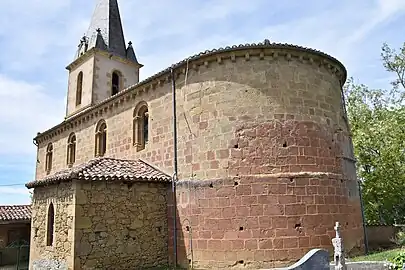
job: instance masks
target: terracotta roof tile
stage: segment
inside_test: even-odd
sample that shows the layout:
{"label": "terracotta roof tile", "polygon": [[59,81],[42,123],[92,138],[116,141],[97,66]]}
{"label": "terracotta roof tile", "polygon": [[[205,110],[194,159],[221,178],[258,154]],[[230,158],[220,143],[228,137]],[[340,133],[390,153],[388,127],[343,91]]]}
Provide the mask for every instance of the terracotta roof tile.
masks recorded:
{"label": "terracotta roof tile", "polygon": [[59,124],[41,133],[38,133],[34,140],[35,140],[43,136],[49,132],[58,128],[70,122],[71,119],[78,117],[112,100],[118,99],[122,96],[138,87],[154,80],[165,74],[170,74],[171,69],[179,68],[185,65],[189,62],[200,58],[206,56],[214,55],[218,53],[230,52],[234,51],[250,49],[268,49],[266,48],[275,49],[282,49],[299,51],[303,52],[307,52],[324,57],[335,63],[342,68],[344,75],[343,81],[346,81],[347,71],[343,64],[338,60],[330,55],[315,49],[310,48],[287,43],[276,43],[266,39],[262,42],[256,43],[250,43],[228,46],[210,50],[203,51],[186,58],[155,74],[141,81],[122,90],[116,95],[109,97],[90,107],[80,111],[70,116]]}
{"label": "terracotta roof tile", "polygon": [[141,160],[125,160],[101,157],[93,159],[86,163],[69,168],[55,173],[37,181],[33,181],[26,184],[26,188],[34,188],[39,186],[43,186],[60,182],[65,182],[70,181],[73,179],[91,181],[118,181],[131,182],[144,181],[148,182],[152,181],[165,182],[171,182],[171,177],[154,167]]}
{"label": "terracotta roof tile", "polygon": [[11,205],[7,206],[0,206],[0,222],[3,221],[29,221],[31,218],[31,209],[30,205]]}

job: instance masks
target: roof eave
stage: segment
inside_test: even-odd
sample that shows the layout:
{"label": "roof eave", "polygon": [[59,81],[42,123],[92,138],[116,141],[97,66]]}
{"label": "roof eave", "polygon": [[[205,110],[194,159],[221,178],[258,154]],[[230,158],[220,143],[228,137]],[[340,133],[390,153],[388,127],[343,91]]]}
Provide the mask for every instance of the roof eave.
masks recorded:
{"label": "roof eave", "polygon": [[11,219],[13,220],[0,220],[0,225],[4,225],[19,224],[29,224],[31,223],[31,219],[13,219],[15,220]]}
{"label": "roof eave", "polygon": [[88,50],[82,55],[77,58],[71,63],[67,66],[66,65],[66,69],[70,71],[74,69],[76,67],[83,61],[84,61],[90,57],[95,53],[97,49],[93,47]]}
{"label": "roof eave", "polygon": [[170,177],[166,178],[161,178],[157,177],[145,178],[141,177],[131,180],[127,179],[111,180],[113,181],[106,180],[101,177],[102,178],[93,179],[89,180],[89,179],[78,178],[74,179],[75,178],[50,180],[44,181],[38,180],[30,182],[25,185],[28,189],[34,189],[36,188],[49,186],[56,185],[60,183],[63,183],[72,182],[73,180],[86,182],[88,183],[97,182],[130,183],[160,183],[167,184],[172,182],[171,178]]}
{"label": "roof eave", "polygon": [[[190,60],[194,61],[199,59],[202,57],[206,57],[214,55],[218,53],[222,53],[250,49],[261,48],[286,49],[297,50],[303,52],[311,53],[327,59],[333,62],[342,69],[343,75],[343,79],[342,83],[343,85],[347,78],[347,71],[344,65],[340,61],[333,57],[327,54],[317,50],[309,48],[294,45],[290,44],[274,43],[270,43],[270,41],[266,40],[263,43],[242,44],[238,46],[236,45],[232,46],[228,46],[224,48],[215,49],[210,51],[208,50],[194,55],[172,65],[172,66],[165,69],[133,85],[128,87],[117,94],[102,101],[94,105],[88,110],[82,111],[68,119],[57,125],[39,134],[35,139],[40,139],[40,138],[57,129],[67,122],[69,122],[81,116],[85,113],[101,106],[113,100],[117,99],[140,86],[148,83],[158,78],[169,74],[171,69],[171,68],[175,69],[187,64]],[[89,52],[98,49],[93,48],[87,52]],[[76,61],[80,59],[79,57]]]}

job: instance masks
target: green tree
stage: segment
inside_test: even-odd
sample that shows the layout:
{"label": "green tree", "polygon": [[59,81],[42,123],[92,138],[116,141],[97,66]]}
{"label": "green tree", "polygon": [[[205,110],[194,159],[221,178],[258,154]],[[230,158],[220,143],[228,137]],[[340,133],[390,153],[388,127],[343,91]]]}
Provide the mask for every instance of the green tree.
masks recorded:
{"label": "green tree", "polygon": [[363,195],[366,219],[369,224],[382,224],[405,223],[405,107],[403,103],[404,96],[405,48],[405,44],[398,54],[385,43],[382,48],[382,61],[386,70],[395,74],[397,78],[392,82],[393,88],[388,90],[380,89],[371,89],[365,85],[353,83],[353,79],[349,79],[344,88],[348,117],[350,122],[357,165],[358,178],[362,181]]}

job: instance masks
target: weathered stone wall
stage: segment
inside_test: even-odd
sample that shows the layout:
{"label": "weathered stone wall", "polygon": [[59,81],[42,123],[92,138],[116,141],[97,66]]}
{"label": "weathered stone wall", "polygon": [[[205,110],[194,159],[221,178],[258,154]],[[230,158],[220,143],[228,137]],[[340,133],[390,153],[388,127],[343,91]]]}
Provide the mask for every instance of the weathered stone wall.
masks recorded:
{"label": "weathered stone wall", "polygon": [[166,185],[157,183],[143,183],[125,184],[100,182],[86,183],[82,182],[77,184],[75,228],[75,270],[98,269],[137,269],[167,265],[168,261],[167,251],[168,247],[167,230]]}
{"label": "weathered stone wall", "polygon": [[[34,190],[33,199],[31,207],[32,211],[31,232],[30,257],[30,266],[34,269],[49,269],[45,266],[60,264],[72,270],[73,264],[74,216],[74,191],[71,183],[61,183],[61,184],[45,187],[39,187]],[[47,230],[47,217],[49,204],[53,204],[55,213],[54,238],[54,242],[53,246],[47,246],[46,240]]]}
{"label": "weathered stone wall", "polygon": [[[332,251],[331,240],[334,236],[334,222],[338,220],[342,225],[343,236],[348,252],[359,246],[362,232],[360,209],[358,201],[351,200],[349,196],[350,182],[337,175],[318,174],[320,175],[286,173],[275,175],[242,176],[222,180],[197,182],[193,181],[183,182],[178,186],[178,194],[179,246],[179,260],[183,265],[187,264],[193,252],[194,265],[200,267],[229,267],[235,265],[245,265],[255,268],[267,268],[287,265],[301,257],[312,248],[324,248]],[[190,237],[192,237],[193,248],[190,247]],[[190,222],[183,222],[186,217]],[[169,215],[173,214],[171,206]]]}
{"label": "weathered stone wall", "polygon": [[[258,55],[262,50],[250,50],[250,59],[246,60],[244,51],[234,53],[238,55],[233,62],[228,52],[217,56],[222,59],[219,63],[215,57],[189,63],[188,77],[186,87],[184,72],[177,79],[178,145],[180,179],[193,177],[207,179],[226,176],[232,174],[228,169],[228,160],[236,139],[237,131],[241,127],[262,124],[275,119],[294,119],[298,121],[313,121],[331,129],[347,131],[347,127],[342,115],[340,78],[330,72],[326,65],[321,65],[317,62],[312,63],[294,58],[288,59],[278,49],[266,49],[262,60]],[[54,153],[53,172],[66,168],[67,138],[71,132],[75,132],[77,137],[76,164],[84,163],[94,156],[95,140],[94,136],[96,123],[101,119],[105,119],[107,124],[107,156],[119,158],[142,158],[166,171],[171,172],[173,161],[172,110],[171,83],[166,80],[159,83],[157,79],[152,82],[144,84],[113,101],[107,103],[55,130],[39,140],[37,172],[36,178],[40,180],[45,174],[45,153],[48,142],[54,142]],[[145,149],[138,153],[133,144],[133,111],[136,105],[144,100],[149,104],[150,126],[150,140]],[[313,57],[317,59],[315,55],[299,52],[300,56]],[[168,76],[162,76],[160,80],[165,80]],[[274,53],[278,53],[278,57],[274,58]]]}
{"label": "weathered stone wall", "polygon": [[[94,78],[95,56],[85,58],[79,67],[73,69],[69,72],[68,85],[67,102],[66,107],[67,105],[66,114],[67,116],[72,114],[79,110],[83,109],[91,105],[92,101],[92,90],[94,82]],[[80,72],[83,72],[82,96],[82,100],[80,105],[76,107],[76,96],[77,82],[78,76]]]}
{"label": "weathered stone wall", "polygon": [[[213,181],[219,179],[232,184],[234,177],[269,177],[270,184],[298,172],[307,172],[309,180],[320,173],[326,173],[327,177],[319,181],[315,191],[305,188],[305,194],[298,196],[319,196],[308,214],[315,220],[330,218],[330,223],[322,224],[321,228],[331,230],[337,216],[352,213],[353,221],[344,226],[343,232],[352,234],[353,243],[359,244],[363,237],[359,227],[361,223],[351,140],[341,100],[341,88],[344,78],[342,67],[337,63],[313,53],[284,48],[263,48],[220,53],[189,62],[176,79],[177,91],[179,179],[194,181]],[[38,159],[44,164],[46,144],[54,141],[54,171],[66,168],[66,138],[72,131],[77,135],[77,163],[85,162],[94,156],[94,135],[96,122],[104,118],[107,124],[107,156],[119,158],[141,158],[171,174],[173,167],[172,106],[171,85],[167,74],[140,85],[135,89],[117,98],[72,121],[72,125],[65,125],[39,139]],[[149,104],[150,140],[145,149],[138,153],[133,145],[133,110],[140,101],[145,101]],[[209,209],[203,211],[203,216],[192,222],[193,231],[196,235],[207,233],[206,220],[219,219],[218,212],[225,211],[226,205],[219,205],[219,198],[214,197],[208,201]],[[281,215],[287,217],[300,215],[288,211],[307,211],[306,203],[281,191],[278,197],[285,212],[269,214],[271,218]],[[182,199],[178,209],[191,209],[211,191],[203,190],[186,204]],[[290,250],[287,260],[300,258],[306,250],[285,244],[277,250]],[[180,211],[178,224],[183,230],[193,210]],[[196,261],[207,263],[204,246],[194,248]],[[305,237],[317,236],[326,244],[327,232],[316,232],[307,230]],[[337,178],[346,184],[339,194],[325,193],[325,189],[337,192]],[[253,246],[243,247],[242,252],[251,251],[255,254],[263,249]],[[37,178],[43,177],[45,172],[42,164],[37,169]],[[235,200],[242,200],[246,194],[235,192]],[[263,259],[246,257],[246,261],[256,261],[263,264]],[[275,202],[261,203],[263,210],[270,207]],[[285,224],[275,223],[274,228],[285,228]],[[223,234],[232,232],[232,228],[223,228]],[[179,255],[185,257],[186,250],[180,248]],[[279,235],[272,235],[271,239],[284,239]],[[307,248],[318,246],[318,242],[314,241]],[[285,237],[293,237],[292,231],[287,231]],[[266,260],[285,260],[281,256]],[[309,226],[305,219],[301,224],[305,228]],[[249,205],[253,207],[257,204],[253,200]],[[178,190],[187,194],[186,190]],[[338,202],[335,196],[340,196]]]}
{"label": "weathered stone wall", "polygon": [[[112,71],[118,71],[121,76],[120,81],[120,88],[121,90],[135,84],[139,81],[139,66],[129,61],[116,56],[112,57],[107,53],[93,49],[80,59],[76,60],[77,64],[72,65],[69,75],[68,85],[67,106],[66,114],[69,116],[93,104],[95,104],[111,96],[111,89]],[[83,72],[82,103],[78,106],[76,106],[76,100],[77,80],[79,72]]]}
{"label": "weathered stone wall", "polygon": [[93,103],[95,104],[105,99],[109,98],[112,94],[111,90],[112,80],[112,72],[117,71],[121,75],[120,80],[120,91],[132,85],[136,84],[139,80],[139,66],[135,64],[117,57],[110,58],[108,54],[104,54],[100,53],[95,55],[95,62],[94,77],[95,82],[93,86]]}

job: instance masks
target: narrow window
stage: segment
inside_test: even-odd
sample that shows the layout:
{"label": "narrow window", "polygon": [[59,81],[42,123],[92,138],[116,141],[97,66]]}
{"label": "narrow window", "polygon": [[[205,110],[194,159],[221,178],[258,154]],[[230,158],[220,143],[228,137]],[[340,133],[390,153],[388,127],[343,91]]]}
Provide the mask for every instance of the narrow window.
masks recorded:
{"label": "narrow window", "polygon": [[106,154],[107,138],[107,133],[106,135],[107,128],[106,124],[104,121],[100,121],[97,126],[96,130],[95,143],[96,141],[95,150],[95,156],[98,157],[104,156],[105,152]]}
{"label": "narrow window", "polygon": [[76,145],[76,137],[74,133],[73,133],[69,136],[68,140],[67,153],[67,164],[69,167],[73,165],[75,163]]}
{"label": "narrow window", "polygon": [[112,95],[116,95],[119,91],[120,87],[120,77],[118,73],[117,72],[113,72],[112,75]]}
{"label": "narrow window", "polygon": [[53,245],[54,237],[54,223],[55,219],[54,212],[54,207],[52,203],[50,203],[48,211],[47,228],[47,239],[46,237],[47,246],[51,246]]}
{"label": "narrow window", "polygon": [[77,80],[76,97],[76,106],[79,106],[81,103],[82,99],[82,95],[83,79],[83,72],[80,72],[78,75]]}
{"label": "narrow window", "polygon": [[136,145],[137,151],[143,150],[148,142],[149,140],[149,121],[148,108],[146,103],[142,102],[136,107],[134,111],[133,128],[134,136],[133,134],[134,140],[133,138],[135,147]]}
{"label": "narrow window", "polygon": [[47,174],[49,174],[52,169],[53,153],[53,147],[52,143],[49,143],[46,152],[45,169]]}
{"label": "narrow window", "polygon": [[143,136],[144,144],[147,144],[148,142],[148,128],[149,130],[148,125],[149,124],[148,117],[148,112],[146,107],[146,109],[143,113],[142,116],[143,122],[142,120],[143,124]]}

